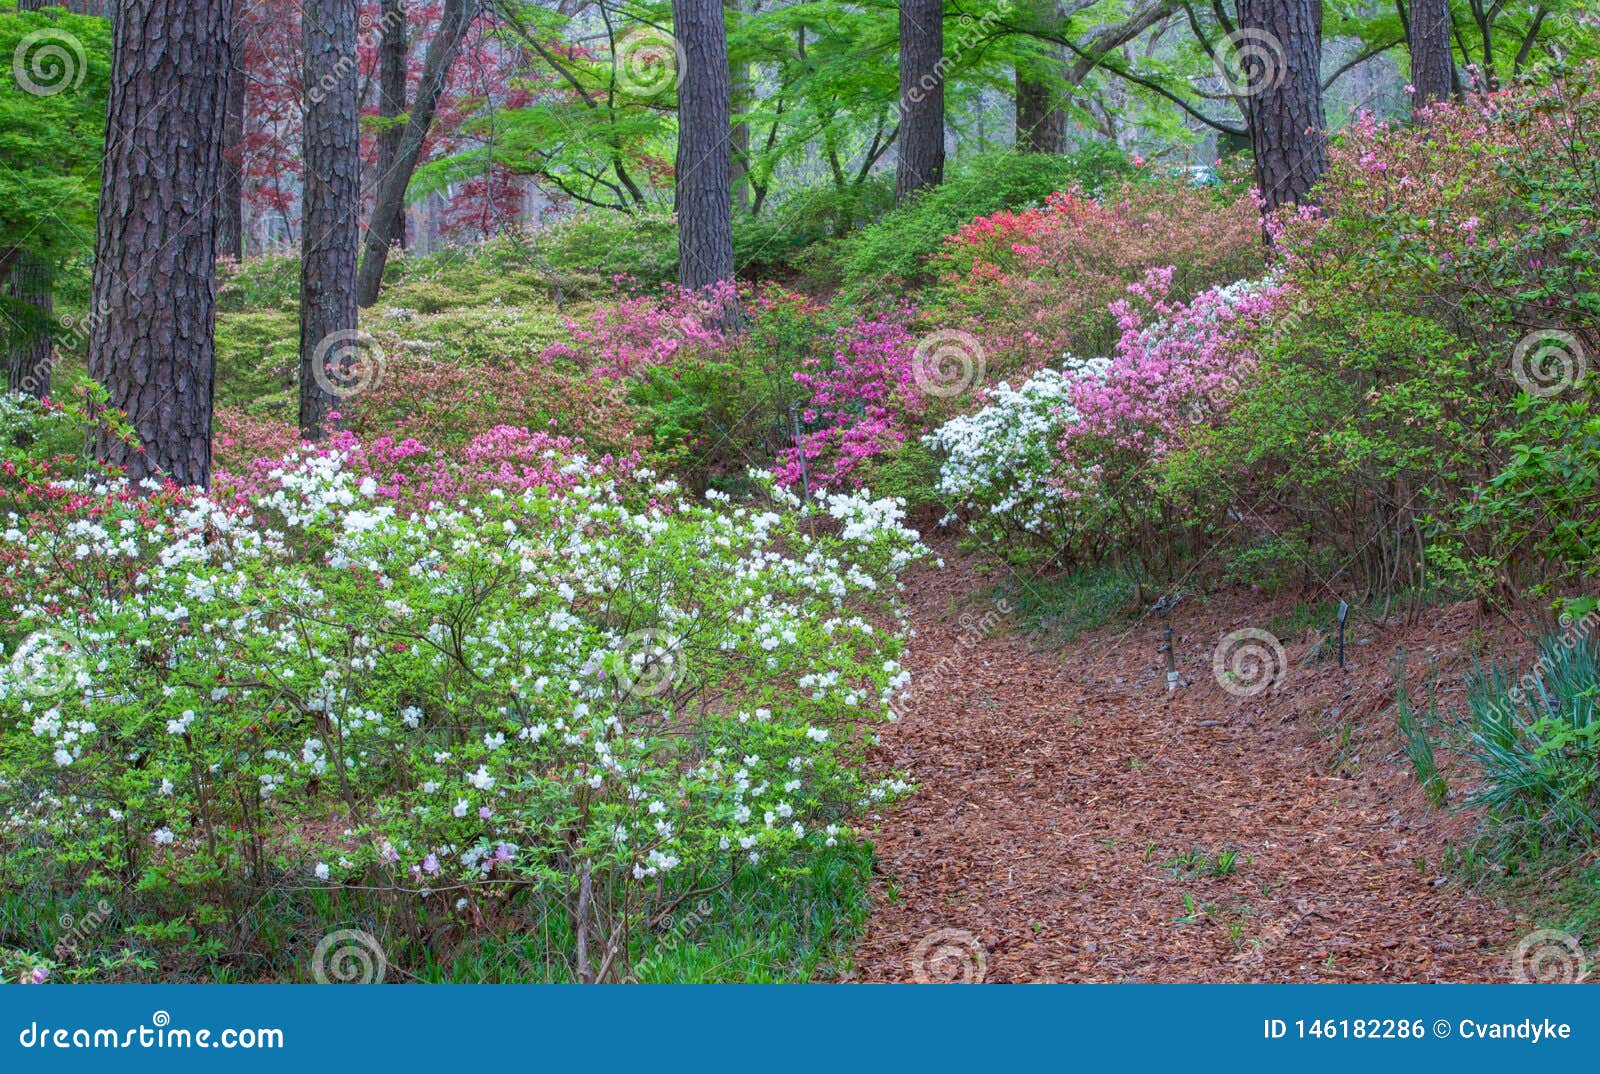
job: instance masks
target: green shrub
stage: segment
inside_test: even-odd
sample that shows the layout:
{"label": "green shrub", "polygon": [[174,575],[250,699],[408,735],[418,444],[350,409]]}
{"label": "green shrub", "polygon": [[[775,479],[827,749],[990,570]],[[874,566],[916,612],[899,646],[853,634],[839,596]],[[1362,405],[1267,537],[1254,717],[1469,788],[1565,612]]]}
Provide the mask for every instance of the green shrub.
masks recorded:
{"label": "green shrub", "polygon": [[1519,678],[1505,664],[1482,668],[1469,678],[1467,695],[1470,719],[1466,735],[1466,750],[1482,771],[1483,785],[1473,800],[1490,811],[1498,854],[1505,857],[1568,853],[1593,847],[1600,835],[1600,647],[1594,636],[1600,615],[1592,612],[1577,622],[1567,619],[1564,633],[1543,640],[1535,667]]}
{"label": "green shrub", "polygon": [[876,288],[896,279],[913,280],[926,278],[925,260],[940,249],[946,237],[976,216],[1037,203],[1051,193],[1077,186],[1093,196],[1114,179],[1132,177],[1137,170],[1116,148],[1098,145],[1063,156],[998,152],[976,157],[958,167],[942,184],[923,193],[850,237],[840,259],[844,284],[853,288]]}
{"label": "green shrub", "polygon": [[[54,901],[115,896],[157,946],[200,944],[202,960],[244,943],[262,975],[305,974],[305,951],[288,967],[257,918],[268,903],[280,922],[367,920],[411,966],[444,955],[459,929],[523,919],[535,906],[568,922],[563,935],[545,935],[544,964],[569,967],[587,939],[590,975],[615,979],[650,945],[639,933],[674,910],[674,894],[719,889],[754,871],[777,878],[849,842],[850,819],[907,788],[866,764],[871,730],[903,687],[904,610],[893,581],[923,551],[890,502],[838,496],[818,505],[822,525],[806,525],[781,493],[754,508],[679,494],[670,482],[637,485],[578,457],[552,464],[571,486],[461,486],[460,501],[420,513],[402,508],[343,455],[306,452],[273,473],[205,495],[169,488],[140,497],[116,480],[84,497],[60,489],[13,523],[5,538],[14,628],[0,663],[0,888]],[[17,946],[3,919],[0,946]]]}

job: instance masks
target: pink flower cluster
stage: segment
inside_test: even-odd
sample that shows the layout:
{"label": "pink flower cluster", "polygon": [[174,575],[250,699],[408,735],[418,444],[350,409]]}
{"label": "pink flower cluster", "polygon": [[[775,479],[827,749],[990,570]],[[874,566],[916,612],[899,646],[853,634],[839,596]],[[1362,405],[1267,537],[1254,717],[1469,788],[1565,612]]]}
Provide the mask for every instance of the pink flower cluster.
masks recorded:
{"label": "pink flower cluster", "polygon": [[1077,376],[1070,393],[1077,420],[1069,423],[1058,444],[1067,473],[1078,475],[1069,492],[1080,493],[1104,480],[1107,472],[1136,466],[1187,442],[1190,429],[1223,413],[1256,362],[1249,337],[1284,306],[1284,291],[1278,284],[1246,282],[1204,291],[1186,303],[1171,299],[1175,268],[1153,269],[1111,308],[1122,334],[1104,372]]}
{"label": "pink flower cluster", "polygon": [[[348,470],[373,483],[373,495],[421,511],[433,502],[447,503],[473,498],[494,488],[513,496],[537,487],[564,492],[598,471],[626,477],[641,464],[637,455],[618,457],[608,454],[577,463],[586,453],[583,440],[500,424],[472,438],[458,453],[444,453],[413,438],[379,437],[363,442],[347,429],[321,443],[301,446],[320,455],[344,454]],[[219,470],[214,482],[214,492],[241,504],[274,482],[273,473],[284,465],[281,455],[254,459],[241,475]]]}
{"label": "pink flower cluster", "polygon": [[799,416],[804,424],[816,428],[801,435],[800,445],[781,451],[774,472],[781,485],[798,485],[803,474],[811,488],[858,485],[861,464],[906,440],[906,419],[920,412],[922,404],[915,386],[914,343],[906,326],[913,312],[907,307],[883,315],[859,318],[836,331],[830,357],[811,356],[804,361],[804,369],[794,374],[795,380],[809,391],[809,397]]}
{"label": "pink flower cluster", "polygon": [[725,282],[694,290],[671,287],[661,296],[642,294],[624,296],[617,304],[602,306],[590,316],[588,323],[570,319],[566,322],[572,341],[555,344],[545,351],[545,357],[576,360],[587,369],[592,380],[624,380],[644,370],[669,363],[684,350],[716,349],[725,342],[725,334],[718,324],[722,313],[738,299],[735,284]]}

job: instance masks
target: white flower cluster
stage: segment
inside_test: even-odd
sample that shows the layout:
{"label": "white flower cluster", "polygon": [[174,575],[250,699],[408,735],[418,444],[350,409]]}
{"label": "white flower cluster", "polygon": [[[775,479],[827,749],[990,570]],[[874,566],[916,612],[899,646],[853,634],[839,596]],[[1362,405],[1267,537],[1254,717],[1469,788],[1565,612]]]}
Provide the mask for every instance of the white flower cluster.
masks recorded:
{"label": "white flower cluster", "polygon": [[[895,576],[923,552],[898,503],[860,495],[821,497],[839,532],[814,534],[789,511],[686,499],[668,482],[637,490],[598,473],[567,492],[499,493],[402,516],[360,486],[337,453],[291,455],[241,507],[192,493],[134,496],[114,482],[76,490],[94,508],[65,518],[9,518],[1,548],[19,566],[13,614],[23,629],[60,628],[62,607],[81,672],[45,701],[0,663],[0,702],[9,718],[0,730],[0,852],[34,836],[42,816],[58,839],[93,838],[120,848],[106,860],[164,862],[160,848],[241,860],[224,835],[275,849],[284,872],[334,884],[380,870],[400,889],[423,893],[468,883],[544,880],[580,846],[589,865],[636,883],[727,858],[760,865],[802,844],[835,845],[855,808],[902,792],[905,784],[871,783],[854,758],[859,726],[887,718],[910,677],[898,660],[907,631]],[[354,822],[338,833],[320,835],[334,798]]]}
{"label": "white flower cluster", "polygon": [[[955,417],[924,439],[927,444],[944,456],[937,489],[947,502],[969,517],[985,517],[1004,526],[1037,534],[1069,517],[1073,506],[1063,493],[1058,480],[1059,455],[1055,446],[1068,426],[1079,418],[1072,404],[1072,384],[1082,379],[1103,377],[1110,364],[1109,359],[1067,359],[1061,369],[1043,368],[1015,389],[1005,381],[987,393],[988,405],[972,413]],[[954,512],[941,521],[949,525],[959,517]]]}

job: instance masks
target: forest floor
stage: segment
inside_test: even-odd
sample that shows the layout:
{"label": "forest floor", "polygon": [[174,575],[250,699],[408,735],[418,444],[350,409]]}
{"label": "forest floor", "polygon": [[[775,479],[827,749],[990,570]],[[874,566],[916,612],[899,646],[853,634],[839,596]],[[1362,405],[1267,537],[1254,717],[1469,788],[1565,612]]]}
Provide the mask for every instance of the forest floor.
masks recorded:
{"label": "forest floor", "polygon": [[[1229,630],[1267,626],[1274,602],[1243,588],[1182,602],[1173,617],[1184,687],[1167,695],[1159,625],[1152,617],[1081,635],[1065,646],[1019,630],[995,611],[995,589],[981,562],[944,544],[945,568],[921,567],[907,580],[913,625],[913,700],[881,734],[880,763],[909,773],[920,788],[905,803],[874,818],[878,865],[873,915],[847,980],[981,980],[995,982],[1506,981],[1519,930],[1509,911],[1467,889],[1442,866],[1448,845],[1470,840],[1474,817],[1450,808],[1431,809],[1396,738],[1394,654],[1406,651],[1413,697],[1424,695],[1420,680],[1431,667],[1446,702],[1475,654],[1515,645],[1466,605],[1431,609],[1420,624],[1351,622],[1347,667],[1341,670],[1325,636],[1283,637],[1289,665],[1272,689],[1248,699],[1230,695],[1212,674],[1212,648]],[[1442,756],[1454,803],[1462,797],[1462,775]]]}

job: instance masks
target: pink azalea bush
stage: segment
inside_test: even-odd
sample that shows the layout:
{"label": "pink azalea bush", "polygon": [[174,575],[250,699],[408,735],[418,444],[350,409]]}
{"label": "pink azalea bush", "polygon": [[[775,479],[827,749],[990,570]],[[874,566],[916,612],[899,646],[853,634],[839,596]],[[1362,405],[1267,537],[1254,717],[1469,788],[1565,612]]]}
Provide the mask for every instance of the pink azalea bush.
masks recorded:
{"label": "pink azalea bush", "polygon": [[1184,509],[1163,497],[1163,468],[1174,453],[1191,447],[1207,428],[1225,419],[1232,401],[1250,380],[1258,360],[1252,343],[1286,301],[1286,291],[1274,282],[1245,282],[1205,291],[1186,302],[1173,298],[1173,269],[1153,269],[1110,308],[1122,333],[1110,357],[1086,360],[1069,358],[1062,369],[1047,366],[1014,389],[1004,381],[987,394],[987,406],[947,422],[926,439],[943,457],[937,490],[953,509],[946,522],[960,518],[1026,556],[1034,545],[1070,558],[1095,558],[1112,540],[1137,548],[1136,534],[1156,513]]}
{"label": "pink azalea bush", "polygon": [[914,366],[915,342],[907,326],[912,314],[907,307],[878,316],[858,318],[835,331],[830,354],[808,356],[794,378],[807,394],[798,418],[811,430],[802,434],[799,445],[781,451],[774,471],[781,485],[795,486],[804,478],[811,488],[857,487],[865,464],[906,440],[910,424],[923,409]]}
{"label": "pink azalea bush", "polygon": [[540,488],[556,496],[576,486],[586,476],[630,477],[642,465],[638,455],[615,456],[606,452],[592,457],[581,438],[567,437],[503,424],[478,435],[456,450],[442,450],[411,437],[378,436],[364,442],[349,430],[341,430],[318,444],[299,444],[280,455],[255,457],[238,473],[220,469],[214,482],[214,494],[242,505],[279,483],[286,467],[303,458],[338,458],[346,472],[355,474],[364,492],[410,510],[426,510],[432,505],[470,501],[494,490],[515,496]]}
{"label": "pink azalea bush", "polygon": [[[600,306],[586,321],[567,319],[570,341],[552,345],[544,355],[548,359],[577,361],[594,380],[627,380],[648,368],[666,365],[685,353],[711,351],[720,348],[728,339],[720,326],[721,314],[738,299],[736,285],[725,282],[697,290],[669,287],[660,295],[625,292],[617,303]],[[618,280],[619,287],[625,287],[628,281]]]}

